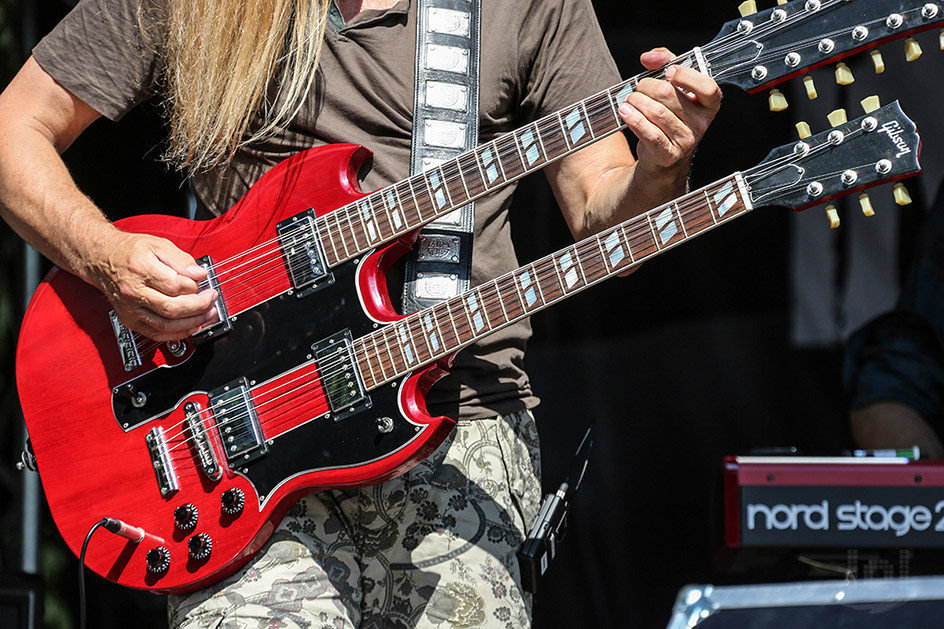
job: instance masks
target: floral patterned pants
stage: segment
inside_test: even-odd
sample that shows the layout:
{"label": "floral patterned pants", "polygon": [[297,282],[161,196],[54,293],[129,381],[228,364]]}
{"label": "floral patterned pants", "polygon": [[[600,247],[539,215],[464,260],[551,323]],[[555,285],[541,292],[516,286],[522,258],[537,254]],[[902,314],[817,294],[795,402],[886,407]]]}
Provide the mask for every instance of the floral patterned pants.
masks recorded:
{"label": "floral patterned pants", "polygon": [[247,566],[218,585],[184,596],[169,597],[169,623],[177,629],[308,629],[361,627],[375,629],[477,627],[530,627],[530,596],[523,593],[515,554],[539,508],[541,498],[538,435],[531,412],[525,411],[489,419],[461,422],[435,454],[404,475],[373,487],[312,493],[295,504],[264,548]]}

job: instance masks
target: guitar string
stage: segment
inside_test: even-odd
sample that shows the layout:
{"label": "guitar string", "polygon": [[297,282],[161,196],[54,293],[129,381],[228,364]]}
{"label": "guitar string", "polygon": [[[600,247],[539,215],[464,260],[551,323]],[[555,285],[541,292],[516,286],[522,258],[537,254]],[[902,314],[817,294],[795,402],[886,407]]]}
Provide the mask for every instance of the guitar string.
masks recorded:
{"label": "guitar string", "polygon": [[[419,316],[406,318],[389,327],[395,327],[399,324],[402,327],[406,327],[409,335],[414,346],[418,348],[419,347],[416,343],[415,338],[416,334],[412,328],[419,327],[420,329],[420,333],[422,336],[422,325],[419,320],[423,314],[427,314],[427,310],[422,313],[418,313]],[[687,207],[683,204],[675,203],[673,202],[644,215],[648,217],[655,213],[657,211],[664,211],[664,207],[670,207],[674,203],[678,208],[680,219],[682,216],[683,207]],[[496,293],[497,299],[492,302],[485,300],[484,302],[486,310],[486,316],[488,310],[493,308],[496,303],[503,304],[500,291]],[[384,335],[384,345],[387,346],[387,350],[390,355],[392,363],[396,363],[389,348],[390,342],[386,337],[387,328],[382,331]],[[780,162],[787,163],[795,160],[795,156],[787,154],[780,158]],[[535,262],[532,266],[536,272],[536,276],[540,274],[540,270],[537,268],[539,265],[546,264],[547,260]],[[768,171],[779,166],[776,161],[769,164],[764,165]],[[828,148],[828,145],[821,145],[810,152],[814,153]],[[630,227],[628,224],[624,224],[614,229],[621,229],[625,232],[626,229]],[[378,363],[381,368],[382,374],[386,374],[383,368],[383,360],[378,358]],[[500,281],[508,278],[499,278],[493,283],[496,288]],[[375,381],[377,380],[373,370],[370,370],[371,379]],[[450,318],[454,327],[455,327],[454,316],[451,312],[449,312]],[[758,168],[754,168],[758,172],[751,175],[753,177],[757,177],[757,173],[762,173],[763,171]],[[631,236],[627,241],[632,248],[632,239],[636,236]],[[709,186],[703,189],[704,193],[707,194],[707,191],[713,186]],[[459,349],[457,348],[451,349],[446,353],[450,353]],[[468,320],[468,313],[463,310],[466,319]],[[360,344],[366,348],[366,340]],[[559,274],[556,269],[555,266],[555,273],[558,273],[558,279],[560,279]],[[391,364],[392,369],[396,367],[396,364]],[[375,348],[377,346],[376,339],[374,339]],[[367,359],[367,353],[362,356]],[[489,287],[488,283],[482,288]],[[603,234],[608,233],[613,230],[609,230]],[[599,245],[599,237],[596,240]],[[356,355],[355,360],[360,357]],[[852,135],[855,131],[855,130],[849,134]],[[648,239],[648,232],[645,237]],[[428,360],[423,362],[428,364]],[[373,335],[368,335],[369,337],[373,337]],[[435,360],[433,357],[429,360]],[[389,377],[385,382],[390,380]],[[647,231],[649,227],[647,223]],[[594,238],[589,239],[594,241]],[[470,342],[474,341],[474,338]],[[426,342],[427,346],[428,346],[428,342]],[[428,347],[427,348],[427,354],[428,353]],[[401,351],[401,357],[402,355],[402,349]],[[367,360],[367,361],[369,365],[369,360]],[[398,375],[393,378],[400,376]],[[475,336],[473,332],[473,337]]]}
{"label": "guitar string", "polygon": [[[228,262],[238,259],[240,263],[236,268],[251,263],[259,258],[252,258],[248,260],[244,260],[245,257],[255,250],[260,250],[265,247],[271,247],[272,244],[278,245],[278,239],[274,239],[267,242],[262,243],[254,248],[227,260],[222,261],[213,265],[219,278],[222,274],[222,270]],[[778,23],[768,22],[755,28],[753,34],[755,37],[768,31],[782,29],[789,25],[795,21],[806,19],[811,15],[808,13],[797,13]],[[369,203],[371,207],[375,204],[371,202],[371,197],[378,197],[377,201],[382,202],[383,193],[390,188],[396,188],[397,184],[370,194],[361,199],[336,210],[334,213],[343,212],[349,224],[352,223],[350,215],[352,210],[356,212],[359,205],[365,202]],[[735,31],[729,35],[721,38],[706,45],[702,50],[705,55],[716,54],[715,49],[723,51],[725,46],[729,41],[737,39],[743,39],[743,36]],[[661,69],[644,72],[631,79],[624,81],[619,84],[631,85],[634,79],[638,85],[639,80],[648,76],[656,76],[665,72]],[[326,219],[322,221],[327,228],[332,239],[339,235],[345,242],[346,249],[346,242],[345,233],[340,227],[341,217],[335,216],[336,222],[340,228],[336,231],[331,229]],[[507,141],[514,145],[514,141],[517,136],[523,130],[517,130],[494,139],[493,144],[499,149],[495,152],[501,152],[501,149],[497,147],[498,141]],[[281,261],[280,248],[276,246],[274,250],[266,250],[265,254],[276,253],[275,257],[268,260],[264,263],[275,262],[277,265],[273,272],[277,274],[281,267]],[[612,100],[612,96],[611,92],[613,88],[610,89],[593,96],[577,104],[577,107],[599,97],[605,96],[608,100]],[[144,352],[148,352],[160,343],[148,340],[142,342],[139,351]],[[406,180],[411,189],[411,195],[414,199],[414,204],[417,205],[415,193],[411,181],[415,178],[411,177]],[[677,57],[670,63],[674,63],[691,57],[691,51],[684,55]],[[827,10],[836,4],[836,2],[828,2],[823,5],[818,13]],[[471,154],[474,158],[475,153],[482,148],[478,146],[476,149],[455,159],[455,164],[466,155]],[[352,227],[351,232],[356,248],[359,247],[356,236],[356,231]],[[228,279],[235,280],[240,278],[247,273],[253,270],[251,267],[246,273],[238,274]],[[506,152],[514,153],[516,148],[515,146],[510,146]],[[532,124],[538,127],[542,121],[546,121],[548,117],[545,118]],[[461,165],[458,169],[460,181],[465,182],[461,175]],[[375,212],[375,223],[377,217],[385,217],[384,215]],[[463,203],[454,203],[450,207],[458,207]],[[451,165],[454,162],[451,160],[441,166]],[[726,70],[714,74],[717,76],[723,75]],[[220,287],[227,282],[220,278]],[[424,176],[422,180],[424,184],[429,181]],[[394,228],[391,238],[397,234]],[[390,227],[389,218],[386,222],[388,227]],[[618,127],[622,126],[620,122],[616,122]],[[235,299],[235,295],[233,295],[228,298]],[[298,232],[304,232],[304,229],[299,229]],[[768,53],[767,57],[775,56]],[[440,169],[445,179],[445,173]],[[140,334],[140,338],[147,338]],[[729,70],[733,69],[736,66],[732,66]],[[553,117],[556,114],[552,114],[549,117]],[[448,191],[448,179],[446,187]],[[529,170],[526,166],[525,171]],[[527,129],[527,126],[522,129]],[[427,189],[426,194],[429,193]]]}
{"label": "guitar string", "polygon": [[[508,150],[513,151],[515,151],[517,147],[508,147]],[[503,136],[503,138],[499,138],[495,141],[502,139],[506,139],[509,137],[507,136]],[[496,149],[500,152],[501,149],[498,146],[496,142]],[[586,99],[588,100],[583,102],[587,102],[592,99]],[[514,139],[514,137],[511,137],[512,142]],[[444,177],[445,176],[445,172],[443,172]],[[588,114],[588,118],[590,117]],[[514,134],[510,134],[508,135],[512,135]],[[606,95],[609,96],[609,94]]]}
{"label": "guitar string", "polygon": [[[714,184],[691,194],[688,201],[681,203],[671,203],[664,207],[657,208],[657,210],[664,211],[666,207],[670,207],[675,204],[678,208],[679,220],[684,220],[684,216],[691,213],[691,208],[695,207],[699,209],[704,209],[700,196],[709,194],[712,190],[718,188],[720,184]],[[559,272],[554,264],[555,258],[562,254],[558,253],[541,260],[537,261],[530,266],[534,267],[535,276],[539,277],[543,271],[545,274],[550,273],[552,277],[556,276],[560,280]],[[408,329],[413,345],[418,351],[419,347],[416,343],[414,336],[414,332],[410,329],[414,327],[423,314],[427,314],[425,311],[416,315],[397,322],[397,324],[401,324]],[[632,247],[632,238],[638,239],[643,236],[637,235],[640,231],[648,232],[644,236],[648,241],[650,237],[650,227],[648,224],[648,219],[652,213],[648,213],[644,216],[647,218],[645,230],[639,229],[639,225],[634,231],[634,235],[628,239],[624,237],[630,247]],[[488,311],[493,310],[496,304],[503,304],[500,290],[496,290],[496,297],[490,300],[486,299],[483,302],[486,312],[486,317]],[[595,249],[599,245],[599,241],[597,237],[592,237],[574,246],[573,249],[578,249],[582,247],[590,247]],[[503,281],[507,282],[514,274],[508,274],[508,276],[504,276],[493,281],[483,287],[484,288],[493,286],[497,288],[499,284]],[[559,298],[544,304],[544,308],[552,304],[573,292],[568,293],[564,291]],[[321,378],[317,378],[307,382],[302,386],[314,386],[321,382]],[[277,399],[296,392],[302,387],[294,389],[277,396]],[[518,320],[519,319],[513,317],[498,326],[499,328]],[[260,420],[260,426],[265,422],[266,428],[271,428],[271,422],[276,418],[272,418],[264,422]],[[630,227],[628,224],[622,224],[618,227],[613,229],[621,229],[624,231]],[[464,345],[460,344],[458,347],[450,349],[448,352],[441,354],[444,355],[456,351]],[[780,159],[785,162],[792,161],[794,156],[786,156]],[[625,268],[620,268],[619,271],[625,270],[632,266],[642,261],[638,260]],[[478,335],[473,332],[473,338],[469,339],[466,344],[473,342]],[[601,281],[614,272],[609,270],[605,276],[596,282]],[[435,360],[435,357],[428,360],[424,359],[422,363],[426,364]],[[389,346],[389,341],[384,337],[384,344]],[[266,393],[274,393],[275,389],[263,392]],[[489,331],[493,331],[496,329],[493,325]],[[539,280],[538,284],[544,283],[545,280]],[[366,341],[361,344],[366,348]],[[699,219],[704,221],[704,215]],[[626,223],[635,222],[632,219]],[[648,259],[649,254],[642,259]],[[585,285],[588,288],[593,283]],[[527,312],[529,313],[536,311],[536,309]],[[464,312],[468,320],[468,313]],[[604,261],[603,268],[605,272],[605,265]],[[563,289],[563,284],[558,284]],[[373,373],[370,375],[375,379]],[[269,401],[274,403],[275,399]],[[177,437],[172,437],[171,440],[175,439]],[[604,233],[609,233],[612,229]],[[656,237],[652,233],[652,238]],[[488,317],[490,321],[492,317]],[[305,378],[304,374],[301,378]],[[396,368],[396,365],[391,366]]]}
{"label": "guitar string", "polygon": [[[490,333],[523,317],[509,317],[505,314],[504,301],[501,294],[504,290],[499,284],[506,283],[512,279],[513,274],[509,274],[485,285],[478,289],[480,298],[484,297],[483,290],[495,289],[495,297],[490,299],[485,297],[482,302],[485,307],[485,315],[489,322],[490,329],[486,333]],[[528,316],[532,313],[538,310],[553,304],[569,295],[573,293],[573,289],[569,292],[564,288],[559,269],[554,264],[554,260],[559,258],[564,253],[559,252],[542,260],[536,261],[532,266],[532,271],[538,279],[537,284],[541,285],[546,283],[548,278],[541,278],[541,275],[549,275],[552,280],[556,277],[557,281],[553,288],[560,287],[561,292],[559,296],[547,301],[542,296],[542,304],[541,308],[526,311]],[[436,360],[436,354],[429,352],[428,342],[423,335],[420,319],[425,315],[429,313],[428,309],[414,317],[408,317],[396,324],[400,324],[408,330],[413,346],[418,353],[421,348],[416,342],[416,332],[412,329],[420,326],[420,338],[423,338],[426,345],[426,353],[430,354],[429,359],[423,359],[420,363],[427,364]],[[745,171],[744,175],[745,179],[754,180],[767,176],[768,172],[778,166],[774,165],[763,165],[767,168],[756,168],[751,171]],[[592,282],[587,282],[585,274],[584,281],[584,286],[576,290],[581,290],[605,279],[610,275],[615,274],[616,270],[608,271],[601,256],[602,267],[596,267],[591,267],[591,273],[597,273],[602,268],[605,273],[603,277]],[[590,238],[570,248],[563,250],[567,252],[573,249],[576,253],[578,249],[589,247],[595,250],[594,245],[599,245],[599,238]],[[691,203],[675,203],[678,208],[679,220],[684,221],[685,213],[690,213]],[[456,351],[465,345],[472,342],[477,339],[479,335],[473,332],[468,328],[471,336],[465,343],[461,343],[457,346],[450,349],[442,355]],[[277,429],[286,424],[284,422],[276,426],[274,423],[279,417],[274,417],[260,422],[260,428],[264,422],[266,429]],[[707,196],[713,189],[717,189],[719,185],[713,185],[697,191],[691,195],[690,200],[701,197],[702,193]],[[491,322],[495,317],[491,315],[495,310],[496,303],[500,306],[503,314],[497,318],[501,321],[497,327]],[[793,156],[788,155],[779,159],[783,163],[793,161]],[[449,318],[453,320],[454,326],[454,315],[450,312],[451,308],[449,304],[445,304],[447,312],[449,312]],[[630,227],[627,223],[635,221],[630,221],[614,229],[621,229],[624,231]],[[834,172],[821,174],[825,177],[839,174],[840,170]],[[306,385],[315,385],[319,384],[319,380],[315,379],[306,383]],[[413,367],[395,376],[394,379],[410,371],[419,367]],[[469,313],[463,309],[463,314],[467,323],[472,323],[468,321]],[[826,145],[820,145],[814,153],[829,147]],[[361,343],[362,347],[366,348],[366,340],[362,339],[358,339]],[[633,266],[643,260],[638,260],[625,268]],[[582,255],[578,252],[578,259],[585,257],[586,252]],[[702,215],[699,220],[706,223],[705,216]],[[371,371],[371,377],[376,381],[375,374]],[[301,387],[287,393],[296,393]],[[647,254],[643,259],[647,259],[652,256]],[[389,341],[385,338],[384,343],[389,345]],[[631,242],[631,240],[624,237],[624,241]],[[638,233],[640,226],[637,226],[637,230],[633,233]],[[649,233],[644,237],[649,241]],[[647,219],[650,218],[652,213],[648,213]],[[799,183],[792,187],[799,188]],[[713,226],[709,222],[708,229]],[[297,420],[289,420],[289,424]],[[518,297],[520,302],[521,297],[519,292]],[[656,252],[661,251],[657,246]],[[381,385],[378,384],[371,388],[371,389]],[[699,228],[698,233],[704,230]],[[782,185],[780,193],[783,194]],[[626,270],[621,267],[619,271]],[[701,205],[700,200],[696,205]],[[648,225],[644,231],[648,231]],[[592,240],[598,240],[594,244]],[[397,365],[391,365],[394,369]],[[664,211],[663,207],[658,209]],[[271,393],[274,391],[269,391],[265,393]],[[674,204],[668,204],[669,207]],[[374,335],[368,335],[369,338]],[[511,286],[514,287],[513,281]],[[652,234],[653,238],[656,236]],[[521,312],[524,314],[525,310]]]}

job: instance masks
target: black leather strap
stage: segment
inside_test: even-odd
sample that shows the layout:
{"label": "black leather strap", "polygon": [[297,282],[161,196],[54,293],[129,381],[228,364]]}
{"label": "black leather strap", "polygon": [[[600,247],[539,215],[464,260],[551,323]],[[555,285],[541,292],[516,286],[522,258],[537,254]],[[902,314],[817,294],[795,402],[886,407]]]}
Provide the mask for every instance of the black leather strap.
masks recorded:
{"label": "black leather strap", "polygon": [[[413,135],[412,139],[411,174],[424,171],[475,147],[478,142],[480,32],[480,0],[417,0],[417,44]],[[413,251],[407,258],[404,282],[403,309],[407,314],[459,294],[470,287],[474,222],[474,203],[465,206],[431,223],[421,231]]]}

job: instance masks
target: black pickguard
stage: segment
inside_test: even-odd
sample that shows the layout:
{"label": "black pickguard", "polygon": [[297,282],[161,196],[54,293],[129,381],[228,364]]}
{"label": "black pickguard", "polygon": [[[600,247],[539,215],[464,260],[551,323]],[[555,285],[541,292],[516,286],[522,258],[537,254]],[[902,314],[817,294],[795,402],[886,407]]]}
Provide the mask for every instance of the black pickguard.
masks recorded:
{"label": "black pickguard", "polygon": [[131,397],[121,388],[112,396],[115,418],[126,431],[171,411],[186,397],[196,392],[208,392],[242,377],[252,382],[261,383],[300,365],[312,354],[311,346],[318,341],[347,328],[356,339],[373,330],[376,324],[366,316],[359,302],[355,288],[356,262],[349,261],[333,269],[335,282],[305,297],[283,294],[240,314],[232,320],[233,329],[226,336],[197,345],[195,353],[179,366],[156,369],[131,381],[134,391],[146,395],[146,402],[139,408],[131,404]]}

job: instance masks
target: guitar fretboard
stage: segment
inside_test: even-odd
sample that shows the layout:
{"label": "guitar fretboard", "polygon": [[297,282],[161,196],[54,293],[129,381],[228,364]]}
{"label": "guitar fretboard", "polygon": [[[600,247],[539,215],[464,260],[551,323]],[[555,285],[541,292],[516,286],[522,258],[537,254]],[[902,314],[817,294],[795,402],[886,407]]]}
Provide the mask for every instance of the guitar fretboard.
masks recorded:
{"label": "guitar fretboard", "polygon": [[[608,89],[440,164],[319,217],[316,223],[316,230],[328,265],[333,267],[396,237],[414,230],[585,146],[619,131],[624,125],[618,114],[618,107],[638,86],[639,77],[633,77]],[[677,63],[692,66],[697,56],[693,51],[677,59]],[[664,73],[646,72],[646,76]]]}
{"label": "guitar fretboard", "polygon": [[622,272],[664,251],[749,211],[751,206],[740,175],[736,175],[688,194],[678,200],[636,217],[451,299],[421,311],[354,341],[354,351],[363,382],[369,390],[452,353],[492,332],[522,319],[590,286]]}

